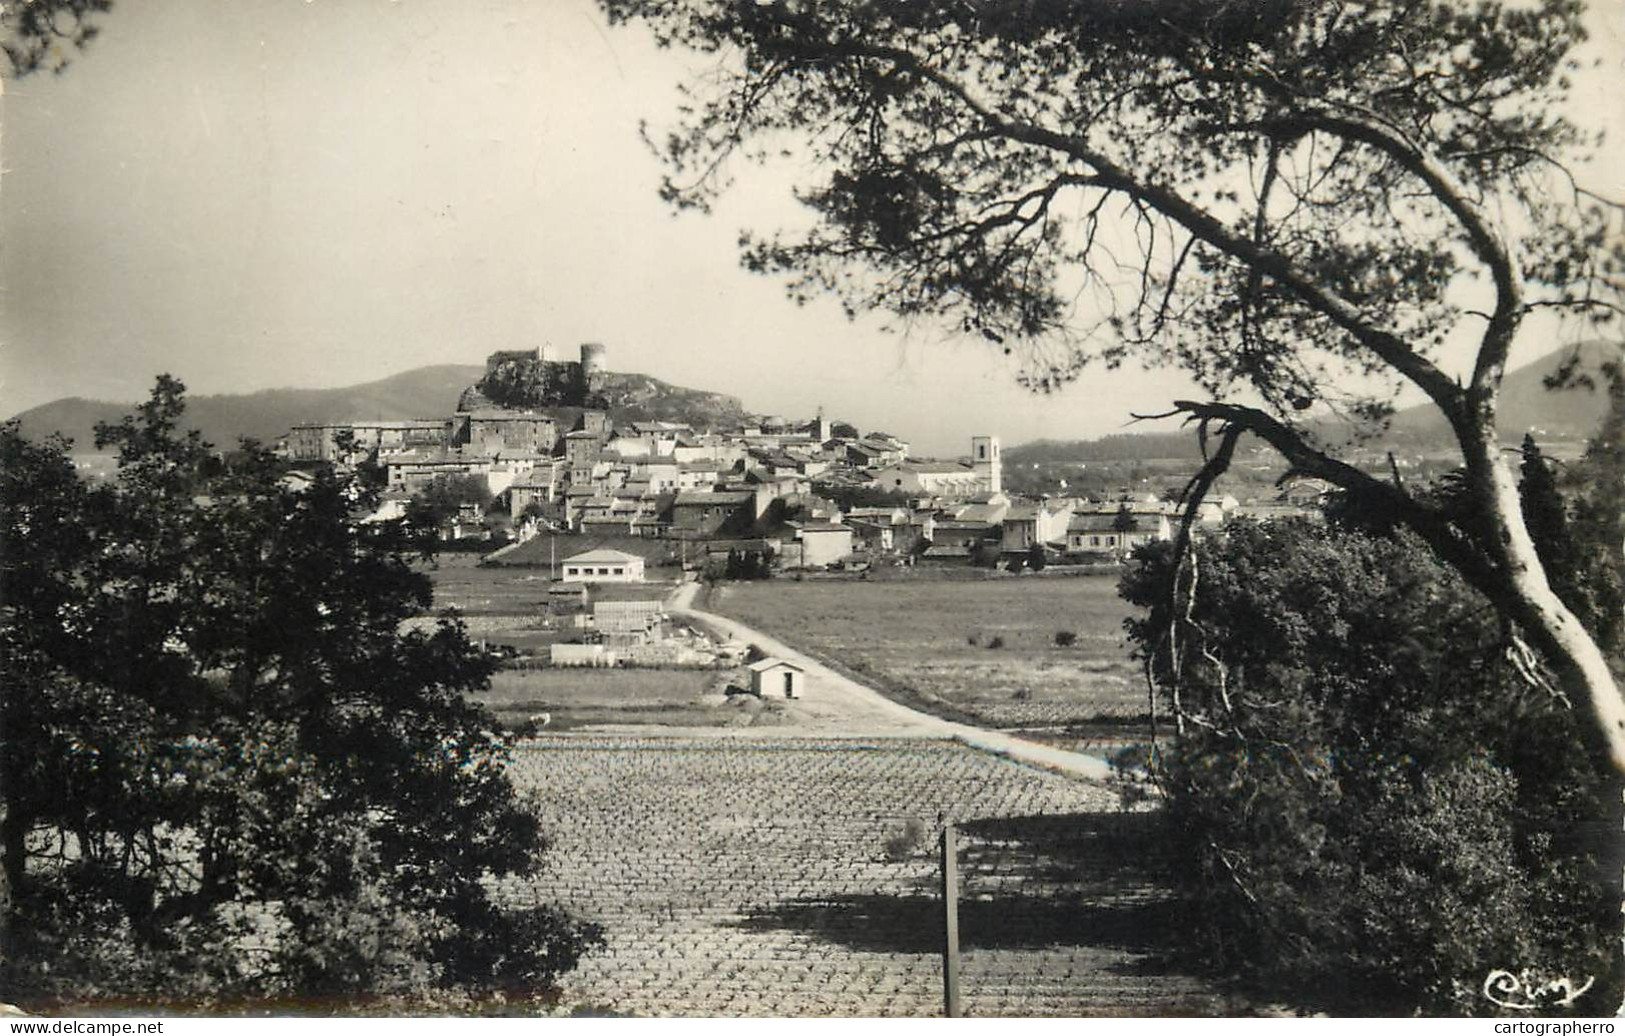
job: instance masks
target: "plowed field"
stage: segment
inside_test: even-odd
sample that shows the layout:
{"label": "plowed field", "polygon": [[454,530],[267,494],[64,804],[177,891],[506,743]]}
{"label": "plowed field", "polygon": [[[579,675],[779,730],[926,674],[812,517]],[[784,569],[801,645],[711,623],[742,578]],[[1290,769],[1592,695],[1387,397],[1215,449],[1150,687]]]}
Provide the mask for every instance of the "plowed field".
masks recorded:
{"label": "plowed field", "polygon": [[961,910],[964,1004],[968,1015],[1208,1014],[1226,1010],[1224,999],[1168,962],[1180,921],[1156,874],[1156,814],[1117,812],[1115,794],[1098,785],[1039,771],[951,743],[905,739],[675,738],[575,734],[540,738],[516,752],[515,777],[536,798],[552,843],[548,875],[504,890],[516,901],[556,902],[606,926],[609,941],[565,979],[567,1004],[578,1009],[638,1015],[925,1016],[941,1013],[940,922],[935,841],[942,818],[961,824],[965,881]]}

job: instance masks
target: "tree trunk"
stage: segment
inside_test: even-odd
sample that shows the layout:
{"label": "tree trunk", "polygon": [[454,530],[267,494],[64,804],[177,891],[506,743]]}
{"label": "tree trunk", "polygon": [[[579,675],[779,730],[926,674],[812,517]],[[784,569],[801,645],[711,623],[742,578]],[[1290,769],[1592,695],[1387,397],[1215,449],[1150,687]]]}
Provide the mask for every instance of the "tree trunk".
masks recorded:
{"label": "tree trunk", "polygon": [[1498,539],[1489,549],[1499,550],[1505,590],[1497,601],[1541,649],[1557,671],[1564,691],[1576,705],[1589,708],[1616,770],[1625,773],[1625,704],[1603,652],[1574,614],[1552,590],[1523,519],[1516,481],[1498,453],[1482,448],[1478,460],[1483,464],[1483,491],[1488,534]]}
{"label": "tree trunk", "polygon": [[7,961],[11,951],[11,937],[18,896],[21,891],[26,863],[26,829],[4,789],[0,789],[0,962]]}

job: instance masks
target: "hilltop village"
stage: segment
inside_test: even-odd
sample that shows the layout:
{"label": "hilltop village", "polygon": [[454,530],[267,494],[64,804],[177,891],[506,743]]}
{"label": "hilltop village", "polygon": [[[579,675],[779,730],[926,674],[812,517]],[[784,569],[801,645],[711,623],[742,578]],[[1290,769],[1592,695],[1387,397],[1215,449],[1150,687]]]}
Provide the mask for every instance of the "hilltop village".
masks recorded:
{"label": "hilltop village", "polygon": [[[1055,563],[1116,560],[1141,543],[1170,538],[1179,515],[1173,503],[1121,493],[1104,500],[1066,497],[1024,498],[1005,492],[999,437],[972,435],[966,458],[943,461],[913,457],[907,441],[880,431],[866,433],[819,415],[805,422],[754,416],[722,428],[670,421],[614,420],[603,398],[605,346],[588,342],[575,360],[557,360],[542,349],[493,353],[482,379],[461,394],[455,413],[447,417],[296,425],[278,446],[290,463],[374,464],[386,481],[380,520],[404,515],[414,500],[451,495],[455,505],[441,515],[441,539],[490,548],[492,562],[518,564],[573,562],[564,566],[564,580],[641,580],[644,561],[752,574],[774,570],[926,563],[1042,568]],[[1274,508],[1283,512],[1312,511],[1324,486],[1295,486]],[[1202,523],[1216,526],[1238,505],[1229,498],[1204,504]],[[563,558],[553,540],[562,534],[581,537]],[[549,544],[545,551],[524,548],[539,537]],[[594,564],[577,560],[592,549],[600,555]]]}

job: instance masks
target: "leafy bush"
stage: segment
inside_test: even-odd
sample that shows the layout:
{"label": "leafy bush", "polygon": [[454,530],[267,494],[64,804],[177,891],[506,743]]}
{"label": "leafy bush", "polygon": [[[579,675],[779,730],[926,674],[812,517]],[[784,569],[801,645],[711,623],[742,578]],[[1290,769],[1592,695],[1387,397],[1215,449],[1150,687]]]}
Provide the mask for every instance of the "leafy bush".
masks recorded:
{"label": "leafy bush", "polygon": [[1001,649],[1006,645],[1003,637],[999,635],[995,635],[989,639],[986,645],[988,649]]}
{"label": "leafy bush", "polygon": [[1054,635],[1054,644],[1058,647],[1064,648],[1073,646],[1077,640],[1077,632],[1069,630],[1059,630]]}

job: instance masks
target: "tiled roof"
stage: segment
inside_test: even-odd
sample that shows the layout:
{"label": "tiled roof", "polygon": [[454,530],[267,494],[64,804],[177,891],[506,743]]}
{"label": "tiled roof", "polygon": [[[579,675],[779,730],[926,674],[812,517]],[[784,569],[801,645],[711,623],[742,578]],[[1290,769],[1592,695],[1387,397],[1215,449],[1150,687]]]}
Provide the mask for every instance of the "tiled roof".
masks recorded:
{"label": "tiled roof", "polygon": [[590,564],[625,563],[637,560],[641,560],[638,556],[611,549],[597,549],[563,559],[562,564]]}
{"label": "tiled roof", "polygon": [[471,421],[495,421],[499,420],[508,421],[545,421],[557,424],[559,419],[541,412],[494,409],[483,409],[466,413]]}
{"label": "tiled roof", "polygon": [[818,533],[831,532],[851,532],[850,527],[839,523],[810,521],[802,523],[788,523],[800,529],[803,533],[810,532]]}
{"label": "tiled roof", "polygon": [[974,474],[973,469],[966,465],[958,462],[941,462],[904,460],[895,466],[901,470],[922,474],[957,475],[969,477]]}
{"label": "tiled roof", "polygon": [[678,493],[675,503],[676,506],[713,506],[751,502],[756,498],[753,492],[718,492],[699,490],[683,490]]}
{"label": "tiled roof", "polygon": [[1074,515],[1068,525],[1068,532],[1116,532],[1120,531],[1133,532],[1146,531],[1146,527],[1136,518],[1133,527],[1126,530],[1120,530],[1115,527],[1119,517],[1115,512],[1111,514],[1094,513]]}
{"label": "tiled roof", "polygon": [[769,657],[747,666],[751,671],[759,673],[782,667],[791,669],[797,672],[806,672],[803,668],[785,660]]}

